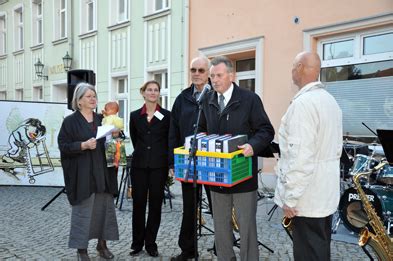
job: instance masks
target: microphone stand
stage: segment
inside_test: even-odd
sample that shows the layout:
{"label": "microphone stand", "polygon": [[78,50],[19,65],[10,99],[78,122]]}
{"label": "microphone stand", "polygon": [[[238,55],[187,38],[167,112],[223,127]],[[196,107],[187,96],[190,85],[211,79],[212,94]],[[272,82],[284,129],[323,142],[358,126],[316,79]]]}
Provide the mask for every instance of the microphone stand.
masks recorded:
{"label": "microphone stand", "polygon": [[194,199],[194,204],[195,202],[194,211],[194,251],[195,261],[198,261],[198,250],[197,233],[198,229],[197,222],[197,209],[198,205],[197,202],[198,196],[197,177],[197,173],[196,169],[197,159],[196,155],[197,149],[197,142],[196,135],[197,137],[198,127],[202,110],[202,104],[200,101],[198,104],[198,114],[196,123],[194,126],[194,131],[193,138],[191,142],[191,148],[189,154],[187,171],[185,177],[185,182],[189,182],[188,181],[189,172],[191,167],[191,162],[193,162],[193,177]]}

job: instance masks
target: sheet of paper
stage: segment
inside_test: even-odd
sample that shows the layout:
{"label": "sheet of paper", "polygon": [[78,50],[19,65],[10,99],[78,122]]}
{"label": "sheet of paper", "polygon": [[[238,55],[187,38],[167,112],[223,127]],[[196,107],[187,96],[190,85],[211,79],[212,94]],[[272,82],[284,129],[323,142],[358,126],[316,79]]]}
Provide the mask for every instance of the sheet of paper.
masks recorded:
{"label": "sheet of paper", "polygon": [[98,126],[97,132],[96,139],[99,139],[108,135],[112,133],[111,132],[115,130],[116,129],[114,125],[105,125],[103,126]]}

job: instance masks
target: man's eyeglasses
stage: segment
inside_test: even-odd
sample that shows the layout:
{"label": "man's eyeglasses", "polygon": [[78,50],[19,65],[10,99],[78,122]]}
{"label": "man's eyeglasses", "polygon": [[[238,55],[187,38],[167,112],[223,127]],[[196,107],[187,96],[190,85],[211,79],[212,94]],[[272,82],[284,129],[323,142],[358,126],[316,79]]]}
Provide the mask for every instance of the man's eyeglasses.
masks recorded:
{"label": "man's eyeglasses", "polygon": [[199,69],[195,68],[192,68],[190,69],[191,73],[196,73],[197,71],[202,74],[206,72],[207,71],[203,68],[197,68]]}

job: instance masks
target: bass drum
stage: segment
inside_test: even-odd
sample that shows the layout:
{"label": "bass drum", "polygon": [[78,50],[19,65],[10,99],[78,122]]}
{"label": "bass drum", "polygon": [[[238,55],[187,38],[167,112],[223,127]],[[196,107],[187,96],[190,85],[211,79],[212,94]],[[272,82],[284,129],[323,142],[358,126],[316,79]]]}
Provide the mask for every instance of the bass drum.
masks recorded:
{"label": "bass drum", "polygon": [[[368,221],[367,215],[363,208],[360,198],[356,189],[354,188],[348,188],[340,198],[339,209],[340,216],[343,223],[347,229],[354,232],[358,234],[363,227],[367,225]],[[389,194],[393,194],[393,191],[385,190],[384,186],[371,186],[370,188],[362,187],[368,199],[373,206],[376,212],[381,219],[384,224],[386,211],[390,211],[388,215],[392,212],[392,205],[389,198]],[[379,194],[382,199],[382,203],[378,196]]]}

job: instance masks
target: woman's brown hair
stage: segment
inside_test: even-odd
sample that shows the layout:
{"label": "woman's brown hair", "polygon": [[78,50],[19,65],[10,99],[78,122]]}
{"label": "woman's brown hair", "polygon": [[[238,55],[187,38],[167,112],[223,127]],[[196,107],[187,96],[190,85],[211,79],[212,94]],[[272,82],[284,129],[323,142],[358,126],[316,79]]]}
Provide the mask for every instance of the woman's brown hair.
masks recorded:
{"label": "woman's brown hair", "polygon": [[141,95],[144,91],[145,92],[146,89],[149,84],[156,84],[158,86],[159,90],[159,92],[161,88],[159,83],[158,82],[154,80],[150,80],[150,81],[145,82],[140,89],[140,91]]}

